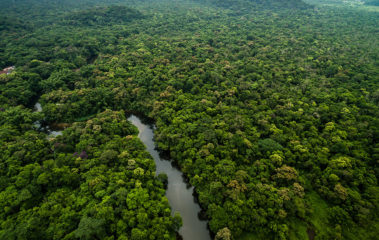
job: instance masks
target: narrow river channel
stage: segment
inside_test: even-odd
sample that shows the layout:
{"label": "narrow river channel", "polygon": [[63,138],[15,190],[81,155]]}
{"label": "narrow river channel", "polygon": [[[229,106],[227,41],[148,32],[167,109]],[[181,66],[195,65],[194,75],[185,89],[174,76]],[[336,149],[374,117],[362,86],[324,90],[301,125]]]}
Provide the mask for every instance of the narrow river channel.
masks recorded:
{"label": "narrow river channel", "polygon": [[[53,138],[59,136],[57,135],[62,135],[62,131],[60,130],[53,130],[48,126],[44,128],[46,129],[41,129],[46,131],[48,135],[48,137],[52,137]],[[42,112],[42,107],[40,103],[38,101],[34,106],[34,111],[37,112]],[[40,129],[41,127],[41,123],[39,121],[34,123],[37,128]]]}
{"label": "narrow river channel", "polygon": [[150,125],[143,124],[139,118],[133,115],[132,115],[127,119],[138,128],[139,132],[138,136],[145,145],[148,151],[154,159],[156,166],[156,174],[162,173],[166,173],[168,177],[168,187],[166,191],[166,196],[168,199],[173,212],[179,212],[183,221],[183,225],[179,231],[184,240],[211,240],[210,234],[207,228],[207,222],[199,219],[198,214],[201,210],[199,205],[195,201],[193,194],[193,187],[188,188],[181,172],[176,168],[172,166],[170,161],[161,159],[158,153],[155,149],[155,145],[153,139],[154,135],[153,130]]}
{"label": "narrow river channel", "polygon": [[[165,173],[168,178],[168,184],[166,192],[166,196],[168,199],[172,209],[172,213],[179,212],[182,218],[183,225],[179,231],[179,233],[183,238],[183,240],[209,240],[211,239],[209,231],[207,227],[207,222],[199,219],[198,215],[201,210],[193,195],[193,187],[188,187],[182,173],[177,168],[173,167],[170,161],[161,159],[157,150],[155,150],[155,144],[153,140],[154,134],[153,130],[151,126],[144,124],[136,115],[132,115],[127,119],[138,128],[139,132],[138,136],[145,145],[148,151],[154,159],[156,167],[156,174]],[[55,137],[62,134],[62,131],[54,131],[47,126],[45,129],[49,137]],[[35,112],[41,112],[42,110],[41,104],[37,102],[34,107]],[[41,123],[37,122],[35,124],[37,128],[41,127]]]}

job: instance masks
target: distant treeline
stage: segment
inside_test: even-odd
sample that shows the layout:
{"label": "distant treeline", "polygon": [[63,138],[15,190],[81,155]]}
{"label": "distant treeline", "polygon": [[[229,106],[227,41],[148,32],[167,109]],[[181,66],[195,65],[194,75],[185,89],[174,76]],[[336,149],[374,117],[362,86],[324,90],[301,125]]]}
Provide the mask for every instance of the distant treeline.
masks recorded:
{"label": "distant treeline", "polygon": [[378,6],[379,6],[379,0],[369,0],[365,2],[365,5]]}
{"label": "distant treeline", "polygon": [[64,17],[63,24],[73,25],[77,25],[75,26],[82,25],[86,26],[99,25],[108,25],[119,24],[134,20],[134,19],[138,19],[143,17],[141,13],[137,10],[122,6],[112,6],[108,7],[98,7],[71,13]]}
{"label": "distant treeline", "polygon": [[307,4],[301,0],[289,0],[285,1],[277,0],[195,0],[195,1],[212,4],[220,7],[237,9],[238,8],[247,8],[245,7],[252,8],[264,8],[277,9],[288,8],[305,9],[310,7],[311,6]]}

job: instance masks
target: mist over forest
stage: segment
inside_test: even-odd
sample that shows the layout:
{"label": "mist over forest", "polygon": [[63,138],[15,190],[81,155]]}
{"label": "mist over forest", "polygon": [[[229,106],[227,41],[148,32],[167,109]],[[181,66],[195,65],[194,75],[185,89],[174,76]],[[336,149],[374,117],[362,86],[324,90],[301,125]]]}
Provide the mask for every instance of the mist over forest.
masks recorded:
{"label": "mist over forest", "polygon": [[330,240],[375,240],[379,233],[379,2],[374,0],[57,0],[0,0],[0,240],[86,239],[123,240],[180,240]]}

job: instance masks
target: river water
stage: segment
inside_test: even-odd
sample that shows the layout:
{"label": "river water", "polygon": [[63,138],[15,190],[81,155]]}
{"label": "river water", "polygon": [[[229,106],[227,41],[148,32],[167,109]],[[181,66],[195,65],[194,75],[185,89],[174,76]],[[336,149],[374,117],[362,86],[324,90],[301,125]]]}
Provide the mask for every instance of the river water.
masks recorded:
{"label": "river water", "polygon": [[[43,130],[46,130],[47,133],[50,138],[53,138],[59,135],[62,135],[62,131],[60,130],[54,130],[49,128],[49,126],[46,126],[45,129],[41,129]],[[40,103],[38,101],[34,106],[34,111],[36,112],[40,112],[42,111],[42,107]],[[41,127],[41,123],[38,121],[34,123],[37,128],[40,129]]]}
{"label": "river water", "polygon": [[[201,210],[200,206],[197,204],[193,195],[193,187],[188,186],[181,172],[177,168],[173,167],[170,161],[161,159],[157,150],[155,150],[155,144],[153,140],[154,134],[153,130],[150,125],[144,124],[139,118],[132,114],[128,119],[130,122],[138,128],[139,132],[138,136],[145,145],[148,151],[154,159],[156,167],[156,174],[165,173],[168,178],[168,183],[166,193],[166,197],[168,198],[172,211],[172,213],[179,212],[183,222],[183,226],[180,228],[179,233],[183,238],[183,240],[210,240],[211,238],[207,226],[207,222],[199,219],[198,215]],[[53,131],[47,126],[45,130],[47,131],[49,137],[55,137],[62,134],[62,131]],[[42,110],[41,104],[37,102],[34,107],[36,112],[41,112]],[[37,122],[34,124],[39,128],[41,127],[41,123]]]}
{"label": "river water", "polygon": [[155,149],[155,144],[153,140],[154,135],[153,130],[150,126],[143,123],[141,121],[138,117],[132,115],[127,119],[138,128],[139,132],[138,136],[145,145],[148,151],[154,159],[156,166],[156,174],[165,173],[168,177],[168,184],[166,192],[166,196],[168,199],[173,212],[179,212],[183,221],[183,225],[179,231],[184,240],[211,240],[210,234],[207,228],[207,221],[199,220],[198,214],[201,210],[199,205],[195,201],[193,194],[193,187],[188,187],[182,173],[176,168],[172,166],[171,162],[160,158],[159,154]]}

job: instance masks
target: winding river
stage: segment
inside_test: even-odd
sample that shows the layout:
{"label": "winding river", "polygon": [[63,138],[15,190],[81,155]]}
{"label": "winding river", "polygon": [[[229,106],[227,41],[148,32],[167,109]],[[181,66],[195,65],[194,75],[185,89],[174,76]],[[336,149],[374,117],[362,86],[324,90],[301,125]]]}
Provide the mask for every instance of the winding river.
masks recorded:
{"label": "winding river", "polygon": [[153,139],[154,135],[153,130],[150,126],[143,123],[141,121],[138,117],[132,115],[127,119],[138,128],[139,132],[138,136],[145,145],[148,151],[154,159],[156,166],[156,174],[165,173],[168,177],[168,184],[166,192],[166,196],[168,199],[173,212],[179,212],[183,221],[183,225],[179,231],[184,240],[211,240],[210,234],[207,228],[207,222],[199,219],[198,215],[201,210],[200,206],[197,204],[193,195],[193,187],[188,187],[182,173],[176,168],[172,166],[171,162],[160,158],[159,154],[155,149],[155,145]]}
{"label": "winding river", "polygon": [[[165,173],[168,178],[168,183],[166,192],[166,196],[168,199],[173,213],[179,211],[184,225],[180,228],[179,233],[183,238],[183,240],[210,240],[211,238],[207,226],[207,221],[200,220],[198,216],[201,210],[193,195],[194,187],[189,187],[184,178],[182,173],[176,168],[172,166],[171,162],[166,160],[161,159],[157,150],[155,150],[155,144],[153,140],[154,135],[152,127],[143,123],[137,116],[132,115],[127,119],[138,128],[139,132],[138,136],[145,145],[148,151],[154,159],[156,167],[156,174]],[[45,129],[49,137],[55,137],[62,134],[62,131],[54,131],[47,126]],[[41,104],[37,102],[34,107],[36,112],[41,112],[42,110]],[[40,121],[34,124],[39,128],[41,127]]]}

